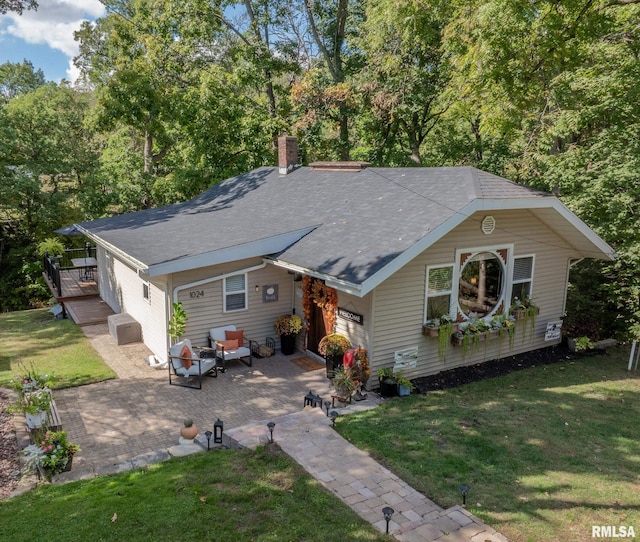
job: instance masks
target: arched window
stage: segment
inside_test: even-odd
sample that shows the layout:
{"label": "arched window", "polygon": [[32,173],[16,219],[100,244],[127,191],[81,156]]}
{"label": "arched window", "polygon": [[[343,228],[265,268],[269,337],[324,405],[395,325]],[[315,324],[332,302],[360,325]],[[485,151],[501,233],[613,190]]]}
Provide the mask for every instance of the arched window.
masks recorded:
{"label": "arched window", "polygon": [[462,254],[460,260],[460,264],[458,288],[458,303],[460,312],[468,318],[481,318],[492,314],[500,305],[503,300],[506,283],[506,272],[505,261],[500,253],[491,251],[480,251],[482,252]]}

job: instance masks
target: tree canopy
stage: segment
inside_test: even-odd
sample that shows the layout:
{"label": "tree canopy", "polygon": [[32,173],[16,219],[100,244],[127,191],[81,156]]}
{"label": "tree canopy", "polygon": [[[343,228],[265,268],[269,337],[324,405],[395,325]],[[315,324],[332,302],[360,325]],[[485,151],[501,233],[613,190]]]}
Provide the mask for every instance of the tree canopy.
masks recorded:
{"label": "tree canopy", "polygon": [[[188,0],[182,1],[104,0],[108,13],[93,23],[86,22],[76,35],[81,50],[75,61],[83,76],[77,88],[46,83],[30,62],[0,65],[0,160],[2,183],[2,228],[6,239],[25,249],[73,217],[91,218],[184,200],[227,177],[275,161],[274,139],[285,132],[298,137],[304,159],[360,159],[381,166],[473,165],[521,183],[557,193],[562,201],[613,246],[620,256],[613,264],[585,263],[575,267],[568,309],[576,313],[591,303],[608,333],[640,332],[640,236],[637,225],[640,196],[640,86],[640,2],[633,0],[575,0],[524,2],[517,0],[369,0],[365,2],[311,0]],[[0,10],[32,9],[36,2],[0,2]],[[0,257],[10,249],[5,240]]]}

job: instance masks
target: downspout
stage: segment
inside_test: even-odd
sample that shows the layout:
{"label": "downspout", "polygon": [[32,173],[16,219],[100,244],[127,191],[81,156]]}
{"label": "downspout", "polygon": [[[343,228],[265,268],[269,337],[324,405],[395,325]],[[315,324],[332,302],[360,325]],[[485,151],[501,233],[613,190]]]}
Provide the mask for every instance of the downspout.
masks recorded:
{"label": "downspout", "polygon": [[262,264],[255,266],[211,277],[176,287],[173,291],[173,302],[178,303],[178,294],[183,290],[203,285],[208,283],[217,281],[232,276],[244,273],[247,273],[265,268],[267,264],[264,261]]}

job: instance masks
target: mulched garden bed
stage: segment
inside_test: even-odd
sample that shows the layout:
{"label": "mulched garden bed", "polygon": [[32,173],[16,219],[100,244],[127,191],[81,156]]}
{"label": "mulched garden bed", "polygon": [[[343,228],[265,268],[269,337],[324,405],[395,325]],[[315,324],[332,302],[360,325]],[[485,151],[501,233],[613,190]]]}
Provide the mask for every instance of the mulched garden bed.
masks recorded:
{"label": "mulched garden bed", "polygon": [[581,354],[569,351],[566,346],[562,344],[504,358],[479,363],[475,365],[457,368],[441,372],[437,374],[418,378],[412,380],[417,393],[424,393],[430,391],[451,388],[472,382],[495,377],[531,367],[551,364],[579,358]]}

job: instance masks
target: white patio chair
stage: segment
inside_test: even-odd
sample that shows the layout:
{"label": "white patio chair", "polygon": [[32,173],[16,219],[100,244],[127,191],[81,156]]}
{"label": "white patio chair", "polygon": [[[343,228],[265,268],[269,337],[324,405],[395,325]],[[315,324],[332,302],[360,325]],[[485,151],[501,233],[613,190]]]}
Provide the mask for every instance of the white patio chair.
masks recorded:
{"label": "white patio chair", "polygon": [[201,358],[199,354],[194,349],[189,339],[185,339],[170,347],[169,352],[169,375],[170,385],[175,385],[197,389],[201,389],[203,376],[217,377],[217,364],[215,358]]}
{"label": "white patio chair", "polygon": [[222,372],[226,371],[226,362],[232,360],[240,360],[248,366],[252,367],[252,354],[254,347],[253,341],[243,336],[241,343],[238,344],[237,348],[231,348],[227,347],[228,343],[227,332],[239,332],[234,324],[224,326],[211,328],[209,332],[209,340],[211,348],[215,350],[216,354],[216,358],[220,360],[222,364]]}

